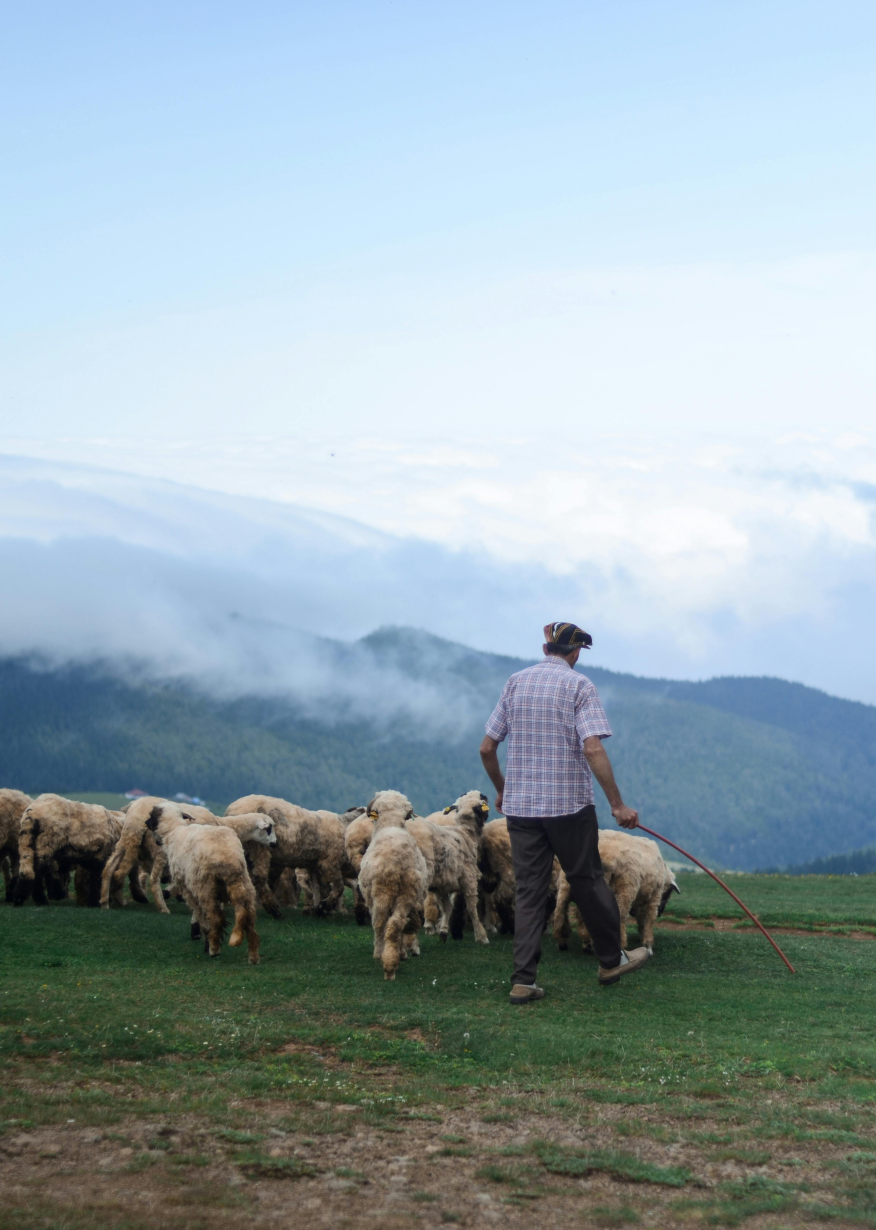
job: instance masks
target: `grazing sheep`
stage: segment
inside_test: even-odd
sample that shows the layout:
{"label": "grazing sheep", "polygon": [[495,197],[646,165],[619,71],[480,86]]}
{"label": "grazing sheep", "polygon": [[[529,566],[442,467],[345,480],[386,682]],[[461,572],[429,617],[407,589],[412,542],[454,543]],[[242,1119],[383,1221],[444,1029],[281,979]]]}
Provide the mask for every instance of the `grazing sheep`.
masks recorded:
{"label": "grazing sheep", "polygon": [[[484,825],[481,836],[481,849],[479,861],[480,889],[485,926],[488,931],[513,934],[514,930],[516,883],[514,874],[510,840],[506,819],[501,817]],[[560,871],[559,861],[555,858],[553,864],[546,910],[545,927],[549,925],[556,903]],[[451,920],[451,933],[456,937],[464,924],[464,912],[455,905]]]}
{"label": "grazing sheep", "polygon": [[[200,808],[194,809],[185,804],[179,813],[186,824],[231,828],[237,835],[243,847],[248,869],[258,849],[272,845],[275,840],[273,820],[260,813],[252,813],[223,818],[216,817],[206,809]],[[169,873],[166,851],[162,848],[156,852],[150,877],[150,884],[156,906],[160,902],[164,912],[167,912],[161,884]],[[192,918],[192,939],[200,939],[201,933],[197,920]],[[177,815],[172,806],[166,813],[171,816]],[[161,835],[160,822],[157,834]],[[160,810],[165,814],[165,805]],[[198,812],[194,818],[192,812]]]}
{"label": "grazing sheep", "polygon": [[396,791],[380,791],[369,805],[368,811],[374,823],[373,837],[361,860],[359,882],[365,902],[370,912],[374,934],[373,958],[382,962],[385,980],[394,981],[399,962],[411,955],[419,955],[417,937],[427,884],[427,865],[419,846],[405,825],[414,812],[405,796]]}
{"label": "grazing sheep", "polygon": [[[171,878],[171,890],[180,892],[193,912],[194,920],[205,937],[205,949],[211,957],[218,957],[226,924],[224,906],[228,901],[234,906],[235,924],[228,943],[232,948],[240,945],[245,935],[248,942],[249,964],[259,964],[259,937],[255,927],[257,903],[255,890],[248,873],[241,837],[232,828],[222,825],[190,823],[184,818],[155,806],[146,822],[147,828],[158,837],[166,854]],[[241,827],[246,839],[266,846],[276,841],[272,823],[260,815],[247,818],[251,822]]]}
{"label": "grazing sheep", "polygon": [[77,904],[98,907],[100,900],[101,873],[117,842],[124,818],[121,814],[98,805],[75,802],[54,794],[42,794],[25,808],[21,819],[19,842],[19,875],[14,898],[14,905],[21,906],[33,892],[38,905],[44,903],[39,877],[51,873],[55,863],[64,883],[74,867],[82,870],[75,880]]}
{"label": "grazing sheep", "polygon": [[277,840],[270,850],[262,848],[250,855],[252,876],[261,904],[275,918],[281,917],[281,911],[273,890],[285,868],[302,868],[309,873],[313,911],[325,912],[337,907],[343,895],[345,850],[344,845],[344,825],[335,813],[310,811],[273,796],[250,795],[233,802],[226,810],[226,818],[247,813],[260,813],[271,817],[274,822]]}
{"label": "grazing sheep", "polygon": [[[599,830],[599,852],[606,880],[617,898],[621,919],[621,948],[627,948],[627,922],[630,916],[636,920],[641,944],[653,950],[655,920],[663,911],[671,892],[681,893],[675,878],[665,863],[655,841],[614,830]],[[571,898],[568,881],[563,873],[561,877],[554,921],[554,935],[561,949],[567,949],[571,923],[577,923],[577,930],[586,951],[590,951],[590,936]]]}
{"label": "grazing sheep", "polygon": [[[139,885],[140,870],[148,878],[153,871],[158,851],[157,843],[146,826],[146,822],[155,806],[166,807],[181,816],[183,811],[178,804],[156,796],[144,796],[128,804],[124,810],[121,831],[115,847],[103,870],[101,885],[100,904],[102,908],[109,908],[111,901],[120,906],[124,904],[121,893],[125,877],[129,877],[134,900],[144,903],[148,900]],[[153,897],[159,912],[168,913],[160,887],[152,883]],[[138,893],[133,892],[136,878]]]}
{"label": "grazing sheep", "polygon": [[[489,944],[488,937],[478,914],[478,864],[482,831],[489,808],[486,798],[480,791],[472,790],[463,795],[441,814],[440,822],[431,818],[412,818],[407,823],[408,830],[414,837],[426,862],[429,892],[434,897],[434,905],[427,909],[425,931],[429,934],[437,933],[443,942],[448,938],[452,894],[457,894],[467,911],[478,943]],[[463,937],[460,927],[458,938]]]}
{"label": "grazing sheep", "polygon": [[19,850],[19,834],[21,818],[28,805],[33,801],[31,797],[20,791],[12,789],[0,789],[0,864],[4,880],[6,901],[12,902],[18,872]]}

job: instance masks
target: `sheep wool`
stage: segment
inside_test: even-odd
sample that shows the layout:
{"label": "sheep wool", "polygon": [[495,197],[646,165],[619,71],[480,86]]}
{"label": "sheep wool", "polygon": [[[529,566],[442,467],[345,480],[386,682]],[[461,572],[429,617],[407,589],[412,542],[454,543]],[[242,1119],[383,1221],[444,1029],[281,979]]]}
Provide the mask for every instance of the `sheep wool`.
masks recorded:
{"label": "sheep wool", "polygon": [[[466,909],[478,943],[488,944],[489,940],[478,913],[478,865],[482,832],[489,808],[486,798],[480,791],[472,790],[461,796],[442,814],[440,824],[430,818],[412,818],[407,823],[407,829],[414,837],[426,863],[428,886],[432,900],[426,904],[426,934],[437,933],[442,941],[446,941],[449,929],[453,893]],[[462,938],[462,926],[454,928],[455,938]]]}
{"label": "sheep wool", "polygon": [[[153,835],[147,827],[147,821],[156,805],[166,809],[182,818],[182,808],[177,804],[156,796],[145,796],[130,803],[124,811],[121,829],[117,843],[103,870],[101,883],[100,904],[102,908],[109,908],[111,903],[120,906],[124,904],[121,893],[125,877],[129,877],[133,900],[146,903],[146,897],[139,885],[139,872],[151,880],[154,903],[159,912],[169,913],[160,888],[160,876],[157,888],[152,876],[159,850]],[[161,867],[165,866],[165,860],[161,858]],[[136,880],[137,892],[133,891]]]}
{"label": "sheep wool", "polygon": [[261,904],[274,917],[281,918],[281,910],[270,884],[277,881],[285,868],[302,869],[309,873],[312,910],[323,913],[336,908],[342,899],[344,887],[345,833],[344,825],[335,813],[310,811],[275,796],[249,795],[237,800],[226,809],[226,818],[249,813],[259,813],[270,817],[274,823],[277,841],[270,849],[262,848],[250,855],[252,878]]}
{"label": "sheep wool", "polygon": [[14,895],[18,872],[19,852],[19,835],[21,818],[28,805],[34,800],[28,795],[16,789],[0,789],[0,865],[4,881],[6,900],[11,901]]}
{"label": "sheep wool", "polygon": [[[630,917],[635,919],[639,932],[639,942],[653,951],[655,920],[663,911],[671,893],[680,891],[674,876],[665,863],[655,841],[623,831],[599,830],[599,852],[606,880],[617,898],[621,919],[621,948],[627,948],[627,924]],[[577,924],[578,934],[586,951],[590,949],[590,936],[571,898],[568,881],[563,873],[560,880],[553,930],[560,949],[567,949],[571,924]]]}
{"label": "sheep wool", "polygon": [[382,962],[385,980],[394,981],[399,963],[411,955],[420,955],[417,939],[427,886],[427,869],[425,860],[415,839],[404,825],[414,812],[407,798],[398,791],[380,791],[369,805],[368,812],[374,823],[373,837],[361,861],[359,881],[364,900],[370,913],[374,935],[373,958]]}
{"label": "sheep wool", "polygon": [[75,867],[81,870],[75,881],[77,904],[97,907],[100,902],[101,876],[105,864],[113,852],[122,828],[123,814],[98,805],[76,802],[51,793],[39,795],[26,809],[21,818],[19,844],[19,873],[14,900],[16,906],[23,905],[32,892],[39,903],[39,876],[53,872],[53,864],[57,867],[63,884]]}
{"label": "sheep wool", "polygon": [[[255,927],[257,903],[255,890],[247,870],[243,846],[237,832],[227,826],[190,823],[156,805],[147,821],[147,827],[159,837],[166,855],[171,879],[171,890],[182,894],[193,913],[193,920],[205,938],[205,949],[211,957],[219,957],[226,924],[224,906],[229,901],[235,911],[235,923],[228,945],[235,948],[247,937],[249,964],[259,964],[259,937]],[[259,816],[247,830],[250,839],[268,844],[276,840],[272,825]]]}

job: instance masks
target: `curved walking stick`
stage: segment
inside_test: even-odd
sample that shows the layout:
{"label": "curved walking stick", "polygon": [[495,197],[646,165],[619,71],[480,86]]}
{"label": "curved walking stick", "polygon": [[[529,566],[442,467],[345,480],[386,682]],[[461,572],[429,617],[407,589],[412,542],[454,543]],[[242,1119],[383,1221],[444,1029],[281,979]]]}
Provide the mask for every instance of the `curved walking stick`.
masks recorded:
{"label": "curved walking stick", "polygon": [[783,960],[785,964],[792,973],[797,973],[781,949],[757,918],[720,878],[701,862],[675,843],[643,825],[639,823],[638,828],[675,849],[699,867],[721,886],[742,909],[760,930]]}

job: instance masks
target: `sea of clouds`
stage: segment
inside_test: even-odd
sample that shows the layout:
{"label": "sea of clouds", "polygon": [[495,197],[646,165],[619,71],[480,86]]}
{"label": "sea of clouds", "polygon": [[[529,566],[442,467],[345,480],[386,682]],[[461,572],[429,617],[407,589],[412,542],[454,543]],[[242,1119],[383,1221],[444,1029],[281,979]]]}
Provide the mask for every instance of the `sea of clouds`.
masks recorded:
{"label": "sea of clouds", "polygon": [[0,654],[40,654],[47,662],[112,661],[168,677],[190,677],[220,693],[296,693],[318,701],[345,688],[354,704],[376,681],[360,686],[362,665],[344,675],[312,638],[357,639],[382,624],[410,625],[483,649],[529,657],[538,653],[541,625],[551,618],[575,618],[595,636],[591,660],[605,667],[650,675],[698,678],[719,674],[767,674],[796,679],[844,696],[876,703],[876,667],[869,647],[876,606],[876,442],[862,434],[787,437],[773,441],[601,438],[588,447],[571,446],[547,432],[538,439],[464,442],[270,438],[161,443],[115,440],[0,443],[0,554],[6,586],[0,621]]}

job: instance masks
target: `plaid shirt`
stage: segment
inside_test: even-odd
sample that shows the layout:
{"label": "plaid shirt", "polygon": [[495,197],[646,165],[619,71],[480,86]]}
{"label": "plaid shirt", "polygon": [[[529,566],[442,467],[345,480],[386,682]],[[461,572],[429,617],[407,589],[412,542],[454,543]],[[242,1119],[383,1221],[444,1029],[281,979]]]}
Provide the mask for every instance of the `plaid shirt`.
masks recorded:
{"label": "plaid shirt", "polygon": [[510,734],[506,768],[506,782],[502,809],[506,815],[525,817],[545,817],[569,815],[594,802],[592,775],[583,753],[583,742],[588,736],[609,737],[612,733],[593,682],[572,669],[562,658],[552,656],[510,677],[486,726],[486,734],[500,743]]}

